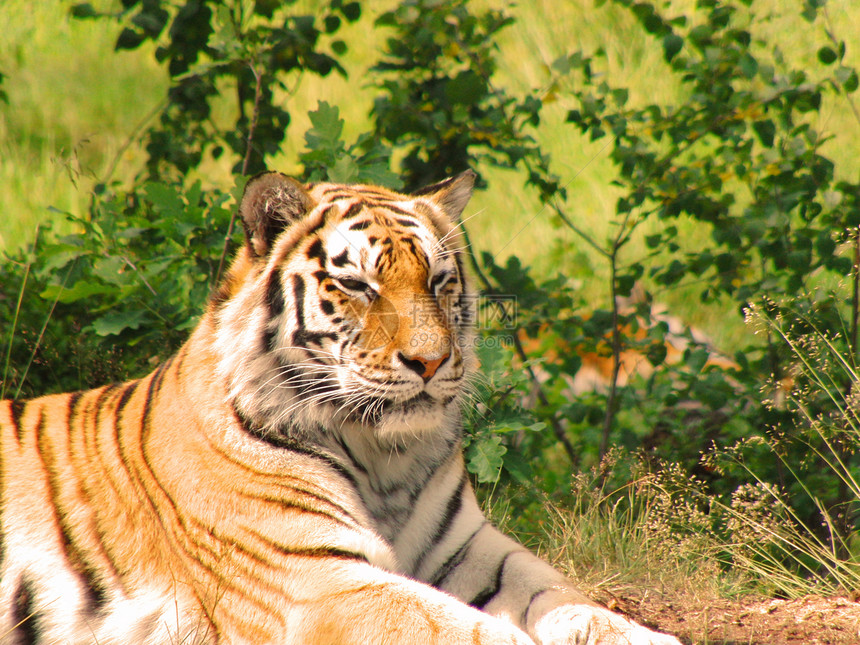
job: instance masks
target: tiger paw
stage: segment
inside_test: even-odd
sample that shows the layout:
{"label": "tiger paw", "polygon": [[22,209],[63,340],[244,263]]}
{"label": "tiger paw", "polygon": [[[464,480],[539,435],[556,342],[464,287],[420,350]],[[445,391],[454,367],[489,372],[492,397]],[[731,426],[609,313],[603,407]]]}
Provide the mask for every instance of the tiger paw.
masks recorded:
{"label": "tiger paw", "polygon": [[539,645],[681,645],[675,637],[654,632],[605,609],[587,605],[563,605],[549,612],[538,620],[534,626],[535,641]]}

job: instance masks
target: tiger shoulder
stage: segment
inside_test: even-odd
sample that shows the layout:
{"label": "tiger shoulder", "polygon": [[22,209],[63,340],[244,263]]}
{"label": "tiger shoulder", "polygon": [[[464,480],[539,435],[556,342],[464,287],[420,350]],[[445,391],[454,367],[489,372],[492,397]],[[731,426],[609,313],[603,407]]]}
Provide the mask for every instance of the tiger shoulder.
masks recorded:
{"label": "tiger shoulder", "polygon": [[369,185],[303,184],[274,171],[250,179],[238,209],[246,239],[190,337],[178,353],[142,379],[88,391],[0,403],[0,526],[0,641],[11,645],[38,643],[400,644],[678,644],[674,638],[658,634],[592,603],[561,574],[493,527],[482,515],[460,453],[465,385],[478,367],[473,351],[474,295],[464,271],[464,241],[458,221],[472,193],[475,174],[469,171],[409,195]]}

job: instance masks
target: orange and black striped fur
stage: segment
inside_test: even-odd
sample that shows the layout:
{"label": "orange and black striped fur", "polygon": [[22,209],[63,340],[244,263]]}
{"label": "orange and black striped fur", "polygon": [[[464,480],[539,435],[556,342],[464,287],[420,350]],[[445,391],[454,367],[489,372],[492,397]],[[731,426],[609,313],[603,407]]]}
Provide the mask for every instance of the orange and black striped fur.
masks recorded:
{"label": "orange and black striped fur", "polygon": [[471,194],[474,174],[468,172],[409,196],[374,187],[321,184],[305,186],[274,172],[250,180],[239,208],[247,240],[190,339],[174,357],[140,380],[84,392],[0,403],[0,474],[2,478],[2,550],[0,554],[0,642],[132,644],[191,643],[305,644],[368,643],[677,643],[593,605],[555,571],[488,524],[478,507],[460,458],[460,407],[464,383],[476,366],[471,347],[472,297],[465,278],[457,220]]}

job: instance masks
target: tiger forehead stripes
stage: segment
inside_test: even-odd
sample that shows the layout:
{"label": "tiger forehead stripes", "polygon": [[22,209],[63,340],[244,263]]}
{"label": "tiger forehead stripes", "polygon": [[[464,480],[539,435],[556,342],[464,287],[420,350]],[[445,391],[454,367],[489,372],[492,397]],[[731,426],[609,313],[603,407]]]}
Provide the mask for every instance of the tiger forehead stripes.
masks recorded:
{"label": "tiger forehead stripes", "polygon": [[177,354],[142,379],[89,391],[0,403],[0,636],[3,645],[78,643],[165,645],[169,643],[314,645],[357,644],[678,644],[591,603],[562,575],[492,527],[480,511],[462,460],[460,409],[465,383],[476,368],[473,347],[474,298],[463,270],[463,241],[457,222],[470,197],[475,175],[469,171],[408,196],[377,187],[330,184],[303,185],[276,172],[250,179],[238,209],[247,238],[191,336]]}

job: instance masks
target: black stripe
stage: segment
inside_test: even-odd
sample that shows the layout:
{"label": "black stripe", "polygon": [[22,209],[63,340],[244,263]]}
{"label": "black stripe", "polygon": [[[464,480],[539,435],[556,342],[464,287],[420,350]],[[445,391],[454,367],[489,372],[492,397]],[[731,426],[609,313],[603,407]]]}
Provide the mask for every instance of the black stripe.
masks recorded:
{"label": "black stripe", "polygon": [[[242,496],[249,499],[273,504],[285,509],[291,509],[303,512],[309,514],[324,517],[340,525],[354,528],[354,524],[351,524],[332,513],[294,499],[287,499],[271,495],[259,495],[251,493],[241,493]],[[314,499],[330,504],[328,500],[312,493],[306,493]],[[295,491],[300,490],[289,486],[287,488]]]}
{"label": "black stripe", "polygon": [[324,314],[331,316],[335,313],[335,309],[334,305],[330,300],[320,299],[320,307]]}
{"label": "black stripe", "polygon": [[184,379],[183,372],[184,363],[187,356],[187,350],[185,345],[180,350],[175,356],[175,368],[174,366],[175,373],[175,377],[177,381],[181,381]]}
{"label": "black stripe", "polygon": [[342,253],[332,258],[331,262],[334,266],[341,267],[345,266],[346,264],[350,264],[354,265],[354,263],[349,259],[348,255],[348,251],[346,248]]}
{"label": "black stripe", "polygon": [[[360,211],[364,208],[366,204],[362,201],[358,201],[349,206],[349,208],[341,215],[341,219],[345,220],[350,219],[358,215]],[[353,226],[349,228],[352,230]],[[368,223],[369,226],[369,220]]]}
{"label": "black stripe", "polygon": [[468,604],[479,609],[483,609],[499,592],[501,589],[504,570],[507,560],[515,552],[509,552],[504,557],[499,564],[496,574],[495,579],[491,585],[483,590],[474,597]]}
{"label": "black stripe", "polygon": [[278,349],[277,336],[279,329],[276,327],[272,327],[264,330],[261,340],[261,353],[275,352]]}
{"label": "black stripe", "polygon": [[329,455],[321,452],[309,446],[301,444],[282,434],[270,433],[254,427],[253,423],[233,404],[233,410],[237,420],[244,431],[251,436],[273,446],[301,454],[321,461],[334,470],[348,481],[353,487],[357,489],[357,482],[353,474],[342,464]]}
{"label": "black stripe", "polygon": [[[170,506],[174,517],[183,529],[187,528],[178,511],[176,503],[158,477],[152,465],[152,460],[148,453],[149,438],[153,427],[153,412],[156,408],[156,400],[161,391],[166,373],[173,361],[172,357],[157,368],[150,378],[150,382],[148,386],[141,416],[140,447],[142,461],[149,475]],[[163,516],[156,504],[144,478],[140,477],[149,498],[150,503],[166,535],[171,534]],[[198,546],[204,546],[198,543]]]}
{"label": "black stripe", "polygon": [[378,202],[374,203],[372,202],[367,204],[370,206],[383,208],[397,214],[410,217],[414,216],[414,213],[408,210],[396,206],[392,203],[388,202]]}
{"label": "black stripe", "polygon": [[35,595],[33,587],[27,578],[21,577],[14,595],[12,613],[12,623],[18,645],[35,645],[38,641],[39,632],[37,623],[38,617],[35,606]]}
{"label": "black stripe", "polygon": [[322,341],[326,339],[336,341],[338,338],[337,334],[330,332],[312,332],[304,330],[293,331],[292,340],[294,346],[303,347],[311,343],[318,345],[323,345]]}
{"label": "black stripe", "polygon": [[303,278],[299,275],[292,275],[293,293],[295,301],[296,321],[297,330],[305,330],[305,317],[304,313],[306,286]]}
{"label": "black stripe", "polygon": [[15,400],[11,402],[10,409],[12,417],[12,422],[15,429],[16,436],[19,444],[20,445],[23,439],[23,434],[24,430],[21,426],[21,420],[26,409],[27,405],[27,401],[21,401]]}
{"label": "black stripe", "polygon": [[341,188],[340,188],[327,194],[324,193],[326,197],[328,197],[329,201],[335,202],[340,200],[344,200],[353,199],[357,197],[356,193],[352,192],[347,192]]}
{"label": "black stripe", "polygon": [[276,271],[269,275],[266,293],[266,301],[268,305],[270,317],[276,317],[281,315],[284,310],[285,304],[280,273]]}
{"label": "black stripe", "polygon": [[456,552],[451,555],[436,572],[434,576],[429,581],[432,586],[436,587],[440,587],[447,578],[462,562],[466,556],[471,543],[476,536],[483,528],[490,523],[485,519],[482,524],[475,530],[459,548]]}
{"label": "black stripe", "polygon": [[321,192],[321,196],[328,196],[334,193],[338,193],[343,192],[344,188],[342,185],[333,185],[326,188]]}
{"label": "black stripe", "polygon": [[371,186],[344,185],[336,184],[330,186],[322,191],[321,195],[330,197],[333,193],[339,195],[331,200],[349,198],[364,195],[370,196],[381,199],[392,199],[396,197],[387,190],[382,188],[375,188]]}
{"label": "black stripe", "polygon": [[334,209],[335,205],[333,204],[328,204],[320,211],[317,217],[318,220],[313,226],[306,234],[307,237],[315,233],[321,228],[325,225],[327,219],[330,212]]}
{"label": "black stripe", "polygon": [[66,427],[71,428],[76,419],[78,412],[77,408],[81,400],[82,394],[81,392],[73,392],[68,395],[67,414],[67,418]]}
{"label": "black stripe", "polygon": [[[308,483],[305,479],[294,476],[257,470],[238,460],[232,455],[226,452],[220,447],[214,444],[207,438],[208,445],[223,458],[234,465],[250,473],[255,477],[263,477],[275,480],[274,484],[279,487],[285,488],[290,491],[310,498],[335,510],[356,525],[362,525],[352,514],[343,507],[332,500],[303,486]],[[286,483],[288,479],[303,484]]]}
{"label": "black stripe", "polygon": [[121,415],[133,394],[139,385],[141,381],[132,381],[122,385],[123,390],[118,400],[114,411],[115,415],[115,421],[114,425],[118,428],[118,422]]}
{"label": "black stripe", "polygon": [[327,255],[320,239],[315,239],[309,246],[306,252],[307,259],[317,259],[322,267],[325,265]]}
{"label": "black stripe", "polygon": [[528,614],[533,604],[537,599],[540,596],[550,590],[545,588],[537,591],[532,594],[526,606],[522,612],[521,615],[519,624],[524,628],[528,627],[527,626]]}
{"label": "black stripe", "polygon": [[[41,411],[36,431],[39,458],[47,475],[47,482],[65,557],[73,571],[77,573],[84,589],[83,593],[88,612],[96,613],[108,602],[108,590],[102,579],[97,566],[88,559],[85,549],[76,540],[73,524],[70,520],[61,501],[61,476],[53,448],[46,434],[46,417]],[[69,394],[66,427],[71,429],[78,412],[78,406],[82,399],[81,393]]]}
{"label": "black stripe", "polygon": [[395,218],[396,222],[405,227],[419,227],[420,225],[419,223],[401,218]]}
{"label": "black stripe", "polygon": [[[99,439],[102,414],[110,411],[108,400],[122,385],[112,384],[102,389],[89,409],[95,412],[93,420],[84,419],[80,425],[81,439],[83,446],[83,458],[87,465],[94,470],[98,467],[103,474],[108,474],[105,478],[117,496],[120,496],[120,489],[114,477],[109,474],[110,470],[104,461]],[[128,593],[128,589],[122,579],[121,568],[116,555],[108,546],[104,538],[108,531],[103,530],[96,515],[93,524],[93,528],[99,537],[98,541],[103,555],[108,562],[112,570],[113,584],[118,584],[124,593]],[[86,478],[81,476],[80,483],[82,495],[89,498],[93,497]],[[74,434],[70,434],[70,440],[74,442]]]}
{"label": "black stripe", "polygon": [[462,504],[462,496],[467,480],[466,470],[462,470],[461,477],[456,488],[446,504],[445,511],[433,535],[417,557],[413,566],[413,571],[417,572],[430,552],[443,540],[445,536],[450,530],[454,520],[461,508]]}
{"label": "black stripe", "polygon": [[369,562],[364,554],[335,547],[319,546],[321,547],[290,547],[279,544],[252,530],[248,530],[248,533],[271,549],[288,556],[295,556],[313,558],[332,558],[352,560],[356,560],[364,562]]}
{"label": "black stripe", "polygon": [[357,470],[363,474],[367,474],[367,469],[355,456],[345,441],[340,436],[336,436],[336,440],[341,449],[345,452],[346,457]]}
{"label": "black stripe", "polygon": [[443,271],[443,272],[436,274],[431,280],[430,286],[431,290],[435,290],[442,281],[451,275],[451,273],[447,271]]}
{"label": "black stripe", "polygon": [[364,230],[370,227],[374,223],[370,220],[364,220],[352,224],[349,228],[350,231],[359,231]]}
{"label": "black stripe", "polygon": [[409,247],[411,254],[415,256],[419,260],[423,266],[427,266],[429,264],[427,260],[426,256],[420,248],[416,244],[415,239],[411,236],[405,236],[401,238],[402,242]]}
{"label": "black stripe", "polygon": [[[138,381],[127,384],[125,390],[118,401],[115,412],[115,421],[114,425],[120,458],[130,480],[142,488],[142,491],[138,491],[143,501],[147,503],[152,516],[158,521],[165,535],[172,535],[168,529],[147,485],[147,478],[140,473],[129,453],[129,449],[124,440],[124,436],[128,430],[133,434],[137,427],[141,453],[145,450],[144,446],[145,440],[144,435],[147,431],[147,425],[150,421],[151,403],[155,382],[164,369],[165,364],[161,364],[150,377],[150,384],[145,394],[143,416],[142,420],[136,415],[129,421],[134,425],[126,431],[123,412],[131,395],[142,382]],[[149,465],[146,461],[146,456],[140,456],[149,470]],[[142,427],[137,425],[142,423]]]}

